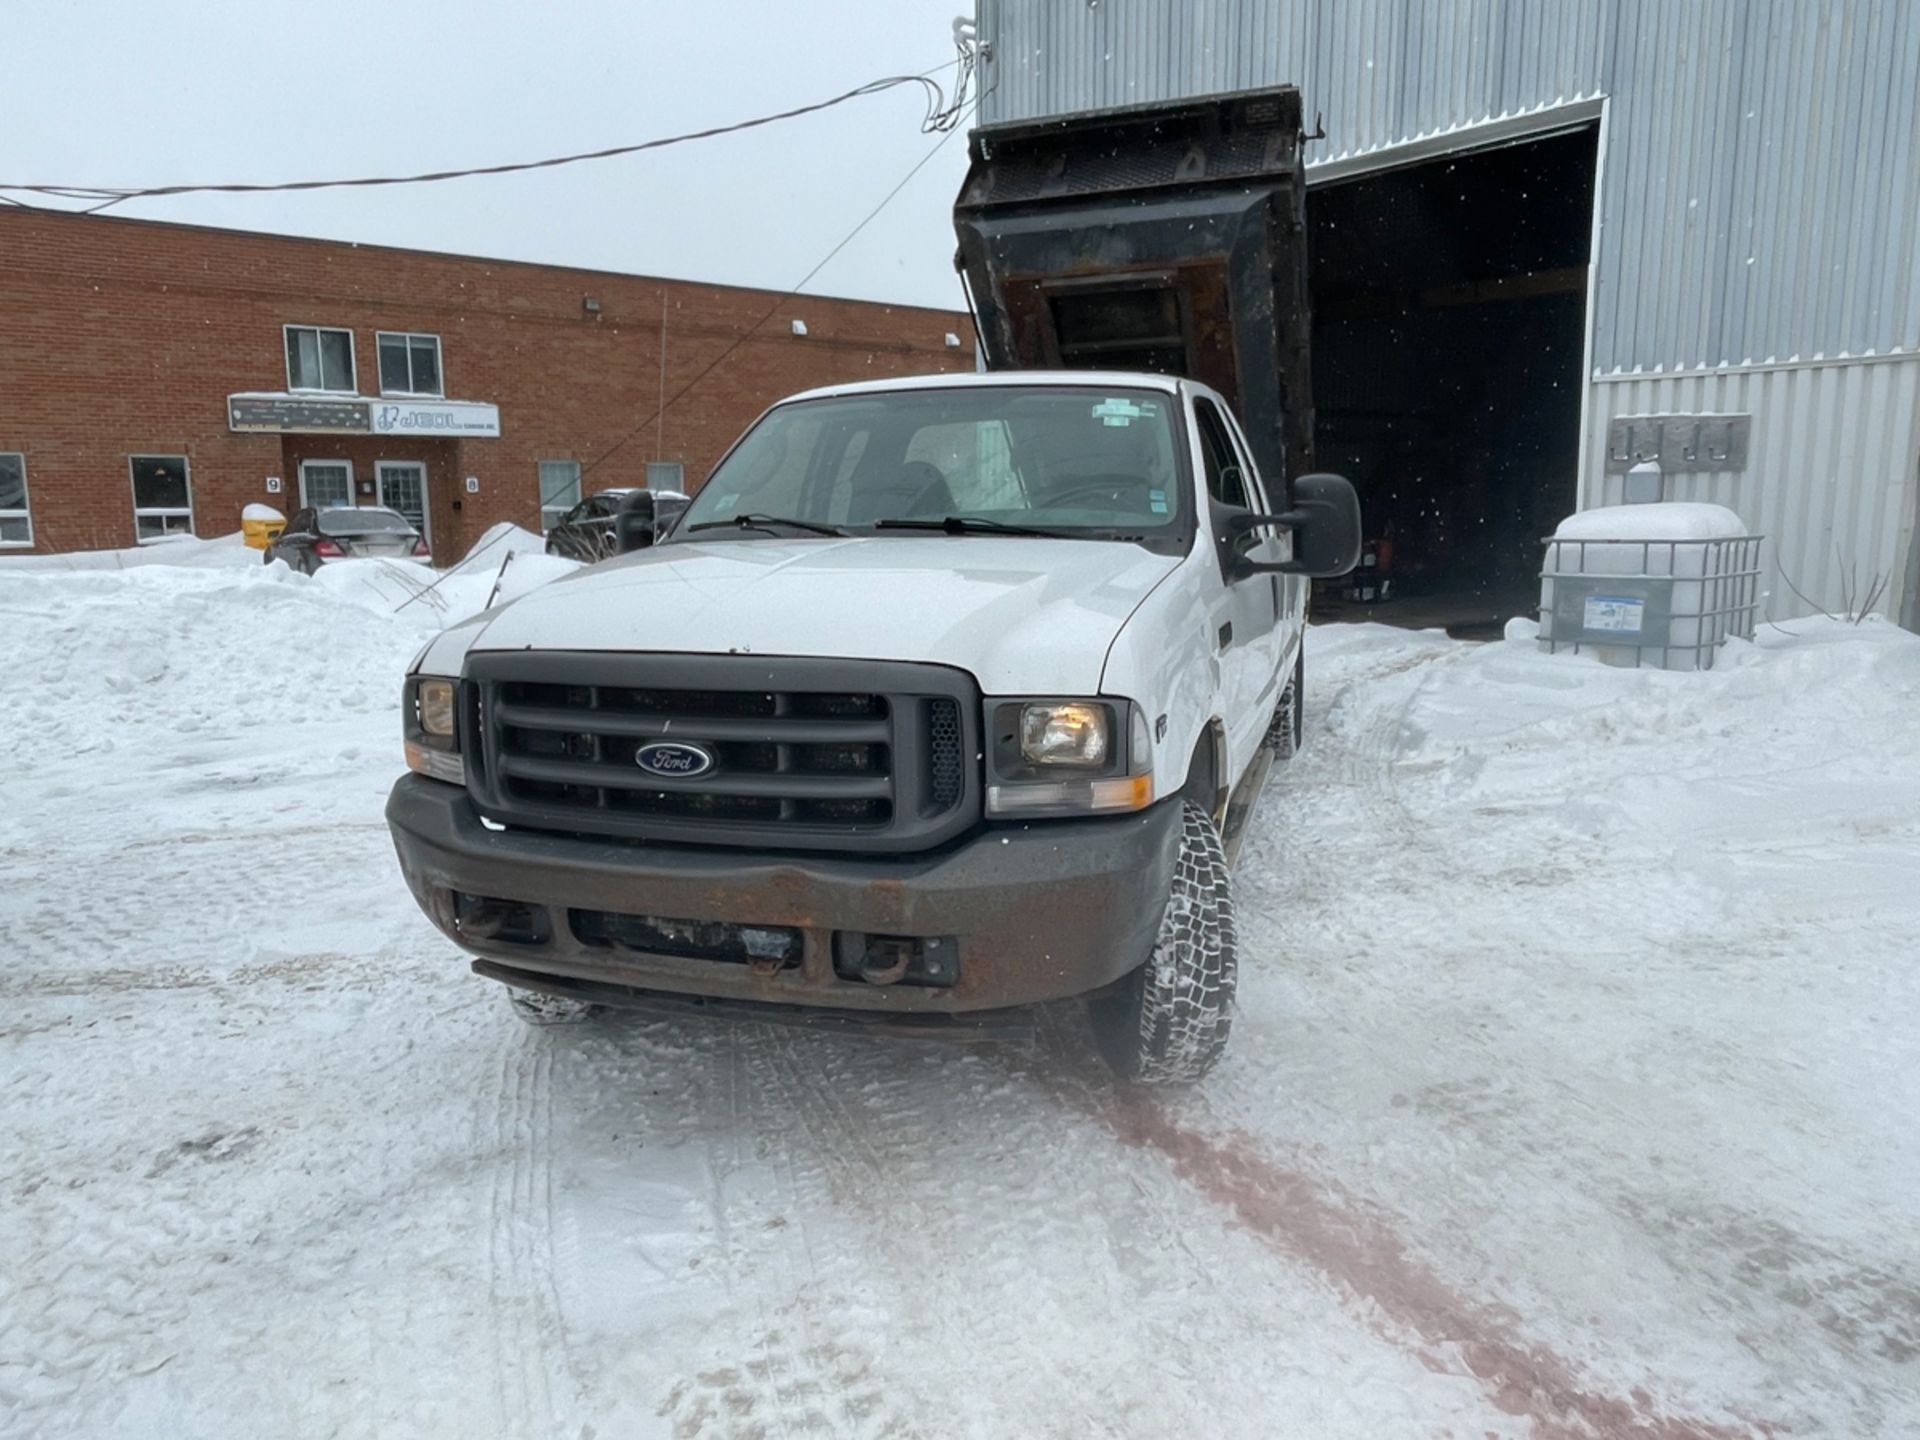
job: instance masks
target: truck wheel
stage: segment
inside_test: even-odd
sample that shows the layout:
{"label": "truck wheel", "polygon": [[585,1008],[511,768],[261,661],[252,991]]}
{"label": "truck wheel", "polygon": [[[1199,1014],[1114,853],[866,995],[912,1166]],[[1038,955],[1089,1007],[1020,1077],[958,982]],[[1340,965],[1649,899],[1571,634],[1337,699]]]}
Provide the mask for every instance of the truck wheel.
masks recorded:
{"label": "truck wheel", "polygon": [[1183,802],[1182,831],[1170,892],[1152,954],[1143,966],[1091,1004],[1096,1035],[1108,1060],[1123,1078],[1146,1084],[1186,1084],[1203,1078],[1222,1055],[1228,1038],[1237,971],[1236,939],[1227,860],[1217,828],[1203,807]]}
{"label": "truck wheel", "polygon": [[593,1003],[537,991],[509,988],[508,997],[514,1013],[526,1024],[542,1027],[581,1023],[594,1017],[604,1008]]}
{"label": "truck wheel", "polygon": [[1304,645],[1297,654],[1294,672],[1285,689],[1272,719],[1264,743],[1275,761],[1287,761],[1300,750],[1303,740],[1304,685]]}

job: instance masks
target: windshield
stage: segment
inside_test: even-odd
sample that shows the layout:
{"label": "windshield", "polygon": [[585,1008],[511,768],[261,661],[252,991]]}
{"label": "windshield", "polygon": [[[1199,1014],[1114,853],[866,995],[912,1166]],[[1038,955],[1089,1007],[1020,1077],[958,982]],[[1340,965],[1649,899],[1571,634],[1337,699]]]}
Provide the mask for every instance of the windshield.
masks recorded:
{"label": "windshield", "polygon": [[414,529],[404,516],[392,511],[371,507],[333,509],[320,512],[316,522],[320,533],[339,534],[404,533]]}
{"label": "windshield", "polygon": [[[703,486],[675,532],[682,539],[697,526],[748,516],[772,517],[859,532],[890,522],[960,520],[1067,534],[1075,538],[1165,540],[1182,533],[1187,522],[1174,396],[1152,390],[998,386],[884,393],[798,402],[775,408],[739,442]],[[780,533],[776,528],[740,531],[749,537]]]}

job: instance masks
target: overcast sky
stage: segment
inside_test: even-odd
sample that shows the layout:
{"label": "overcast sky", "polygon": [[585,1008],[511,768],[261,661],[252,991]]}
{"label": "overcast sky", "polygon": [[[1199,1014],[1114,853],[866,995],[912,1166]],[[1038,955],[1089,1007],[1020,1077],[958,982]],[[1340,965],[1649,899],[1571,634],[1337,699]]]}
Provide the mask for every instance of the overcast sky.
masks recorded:
{"label": "overcast sky", "polygon": [[[826,97],[881,75],[925,70],[953,59],[951,22],[972,0],[683,0],[516,0],[334,0],[296,5],[254,0],[14,0],[0,19],[8,92],[0,133],[0,181],[117,185],[308,179],[466,167],[604,147],[720,124]],[[309,195],[205,196],[126,203],[116,213],[786,289],[800,279],[938,140],[919,131],[924,105],[915,86],[746,134],[526,175]],[[949,208],[965,170],[965,134],[958,134],[808,290],[958,309]]]}

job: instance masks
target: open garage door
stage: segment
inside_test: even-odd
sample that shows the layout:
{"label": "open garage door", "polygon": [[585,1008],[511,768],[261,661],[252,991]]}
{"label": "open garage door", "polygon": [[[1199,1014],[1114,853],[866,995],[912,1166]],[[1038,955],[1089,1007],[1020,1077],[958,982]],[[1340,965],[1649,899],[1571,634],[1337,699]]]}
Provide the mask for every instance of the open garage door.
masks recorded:
{"label": "open garage door", "polygon": [[1490,632],[1508,617],[1535,611],[1541,537],[1575,506],[1597,125],[1326,183],[1309,189],[1316,463],[1351,476],[1360,491],[1374,563],[1349,581],[1329,582],[1315,604],[1320,618],[1369,618],[1470,634]]}

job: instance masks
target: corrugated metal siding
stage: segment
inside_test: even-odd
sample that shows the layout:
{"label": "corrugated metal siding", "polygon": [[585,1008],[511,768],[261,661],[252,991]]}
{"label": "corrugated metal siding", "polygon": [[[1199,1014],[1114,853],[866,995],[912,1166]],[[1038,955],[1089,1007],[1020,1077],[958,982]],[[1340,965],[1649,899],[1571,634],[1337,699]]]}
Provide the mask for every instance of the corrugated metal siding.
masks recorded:
{"label": "corrugated metal siding", "polygon": [[1670,476],[1669,498],[1725,504],[1768,539],[1765,615],[1777,620],[1810,613],[1783,580],[1783,572],[1818,607],[1840,610],[1850,574],[1856,573],[1861,592],[1881,573],[1892,577],[1878,611],[1898,618],[1909,585],[1917,483],[1920,479],[1920,360],[1737,371],[1604,382],[1593,385],[1593,421],[1582,472],[1588,477],[1581,508],[1621,502],[1621,477],[1604,475],[1606,426],[1615,415],[1746,413],[1754,417],[1745,472]]}
{"label": "corrugated metal siding", "polygon": [[[1486,122],[1596,96],[1608,97],[1593,283],[1592,383],[1581,468],[1584,506],[1608,501],[1604,448],[1607,420],[1621,414],[1747,412],[1754,423],[1748,472],[1674,479],[1676,497],[1721,500],[1770,537],[1778,565],[1818,604],[1838,608],[1845,568],[1896,577],[1882,609],[1920,624],[1920,555],[1912,544],[1920,468],[1920,4],[1913,0],[978,0],[981,38],[993,46],[981,114],[988,123],[1283,83],[1296,84],[1328,134],[1309,148],[1311,168],[1458,131],[1465,146]],[[1775,618],[1805,612],[1775,571],[1770,583]],[[1805,366],[1812,358],[1905,355],[1914,362]],[[1772,368],[1680,377],[1670,372],[1737,365]]]}
{"label": "corrugated metal siding", "polygon": [[1309,151],[1322,164],[1598,93],[1610,97],[1609,146],[1601,182],[1601,241],[1595,269],[1594,367],[1611,372],[1920,349],[1920,5],[1903,0],[1260,0],[979,0],[980,36],[993,47],[981,112],[987,123],[1287,82],[1301,86],[1309,113],[1322,112],[1328,137]]}

